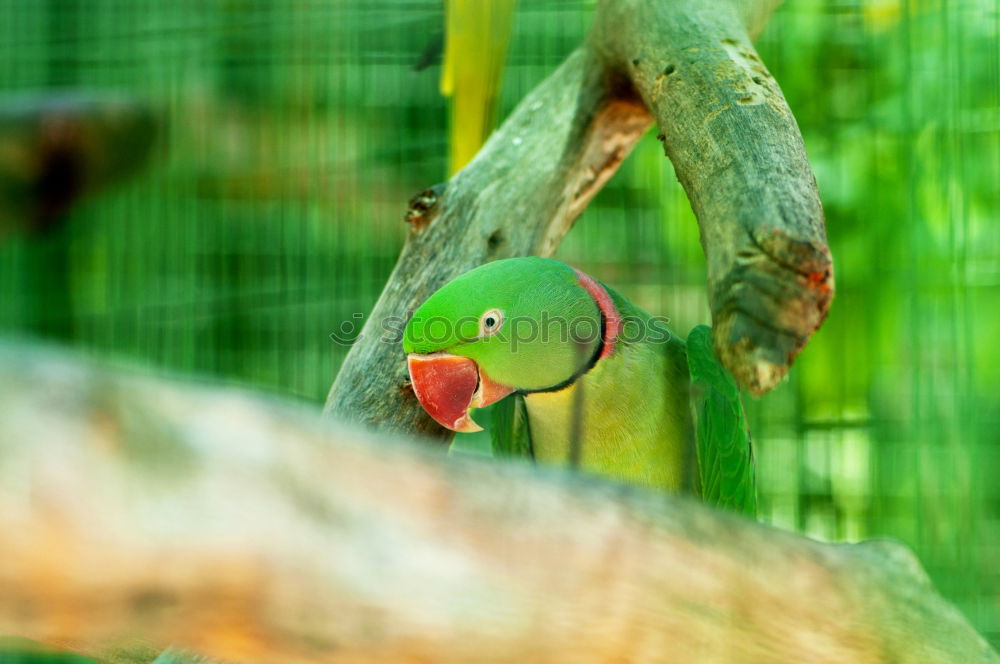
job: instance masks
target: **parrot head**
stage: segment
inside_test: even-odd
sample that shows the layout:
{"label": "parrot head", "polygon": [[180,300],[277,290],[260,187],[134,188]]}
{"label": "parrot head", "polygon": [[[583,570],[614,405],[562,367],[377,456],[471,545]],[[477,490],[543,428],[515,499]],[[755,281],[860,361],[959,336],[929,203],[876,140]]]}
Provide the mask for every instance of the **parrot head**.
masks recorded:
{"label": "parrot head", "polygon": [[544,258],[528,257],[494,261],[463,274],[434,293],[414,314],[404,330],[403,343],[414,393],[428,414],[444,427],[461,432],[480,431],[467,412],[471,409],[489,405],[516,391],[527,392],[561,389],[590,367],[605,346],[607,321],[605,309],[611,304],[606,292],[596,281],[565,264]]}

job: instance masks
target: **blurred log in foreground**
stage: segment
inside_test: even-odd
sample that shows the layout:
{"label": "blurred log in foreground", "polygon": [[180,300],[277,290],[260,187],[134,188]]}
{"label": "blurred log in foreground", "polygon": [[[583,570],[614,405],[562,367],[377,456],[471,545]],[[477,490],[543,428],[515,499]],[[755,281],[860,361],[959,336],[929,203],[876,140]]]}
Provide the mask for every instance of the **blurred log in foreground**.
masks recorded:
{"label": "blurred log in foreground", "polygon": [[816,662],[979,663],[1000,661],[955,609],[938,597],[911,554],[897,544],[826,545],[687,502],[528,465],[449,458],[438,449],[379,438],[321,420],[319,416],[238,393],[117,373],[52,350],[9,344],[0,347],[0,633],[29,637],[118,661],[147,661],[169,644],[235,662],[604,662],[608,661],[786,663]]}

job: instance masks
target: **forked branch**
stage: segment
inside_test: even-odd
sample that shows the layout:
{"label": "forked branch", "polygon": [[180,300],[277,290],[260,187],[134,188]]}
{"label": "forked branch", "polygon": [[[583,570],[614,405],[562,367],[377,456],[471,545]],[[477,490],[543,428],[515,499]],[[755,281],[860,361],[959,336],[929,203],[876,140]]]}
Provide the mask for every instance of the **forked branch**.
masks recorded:
{"label": "forked branch", "polygon": [[420,408],[407,385],[401,345],[387,341],[380,326],[386,319],[405,317],[448,280],[491,259],[534,254],[549,256],[580,213],[655,119],[666,148],[698,218],[708,263],[708,283],[717,351],[743,386],[758,394],[775,386],[825,315],[832,295],[832,270],[818,195],[795,122],[777,86],[749,44],[777,3],[773,0],[715,0],[695,3],[677,0],[609,0],[600,4],[589,40],[525,98],[469,165],[445,184],[418,196],[410,213],[411,233],[397,264],[361,335],[346,359],[328,398],[327,410],[340,420],[360,422],[386,430],[449,437]]}

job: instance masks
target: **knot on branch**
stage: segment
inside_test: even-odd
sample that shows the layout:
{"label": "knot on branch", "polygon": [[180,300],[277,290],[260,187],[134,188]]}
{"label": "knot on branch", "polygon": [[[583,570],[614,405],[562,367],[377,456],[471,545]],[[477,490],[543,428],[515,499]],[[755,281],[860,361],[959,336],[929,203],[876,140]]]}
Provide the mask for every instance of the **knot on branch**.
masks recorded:
{"label": "knot on branch", "polygon": [[404,216],[404,220],[411,225],[411,229],[415,232],[419,232],[430,222],[437,212],[437,203],[446,186],[445,182],[421,191],[411,198],[408,204],[408,208]]}

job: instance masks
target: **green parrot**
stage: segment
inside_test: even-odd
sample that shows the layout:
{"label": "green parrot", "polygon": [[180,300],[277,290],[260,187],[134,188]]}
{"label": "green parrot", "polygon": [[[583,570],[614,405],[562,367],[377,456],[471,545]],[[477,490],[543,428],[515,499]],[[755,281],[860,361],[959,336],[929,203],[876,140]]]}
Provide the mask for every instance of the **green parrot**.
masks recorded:
{"label": "green parrot", "polygon": [[468,411],[493,405],[491,435],[494,455],[530,456],[540,463],[568,465],[634,485],[667,491],[699,494],[706,502],[753,516],[756,511],[754,462],[738,387],[713,354],[709,327],[696,327],[686,343],[669,329],[662,318],[651,316],[605,284],[563,263],[534,256],[494,261],[467,272],[439,289],[413,314],[404,331],[403,343],[414,393],[427,413],[443,426],[458,432],[480,431]]}

